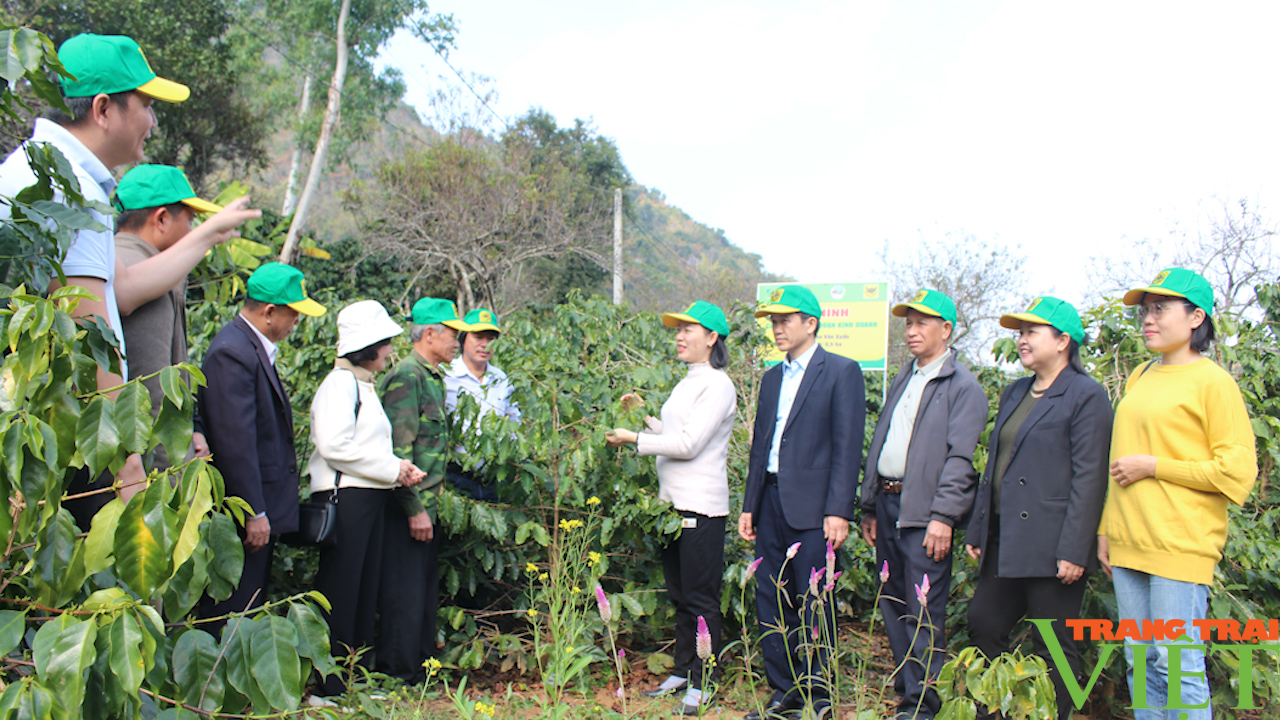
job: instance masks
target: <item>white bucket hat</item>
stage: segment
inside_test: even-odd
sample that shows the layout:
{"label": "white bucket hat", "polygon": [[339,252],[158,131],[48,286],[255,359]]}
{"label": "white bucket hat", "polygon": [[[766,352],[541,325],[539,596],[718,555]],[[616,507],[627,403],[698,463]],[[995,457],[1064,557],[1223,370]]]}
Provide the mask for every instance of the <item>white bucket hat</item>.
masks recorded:
{"label": "white bucket hat", "polygon": [[338,344],[337,355],[341,357],[403,333],[404,329],[390,317],[382,305],[373,299],[354,303],[343,308],[337,315]]}

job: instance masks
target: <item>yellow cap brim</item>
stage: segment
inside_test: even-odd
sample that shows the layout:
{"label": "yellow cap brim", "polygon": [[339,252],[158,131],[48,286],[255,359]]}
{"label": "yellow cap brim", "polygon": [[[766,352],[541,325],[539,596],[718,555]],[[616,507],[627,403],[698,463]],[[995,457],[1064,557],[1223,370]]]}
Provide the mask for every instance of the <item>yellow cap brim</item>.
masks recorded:
{"label": "yellow cap brim", "polygon": [[288,303],[288,306],[294,309],[300,313],[312,317],[316,317],[323,316],[326,312],[326,308],[308,297],[300,301],[292,303]]}
{"label": "yellow cap brim", "polygon": [[1003,327],[1014,330],[1020,330],[1022,321],[1036,324],[1053,325],[1048,320],[1030,313],[1014,313],[1002,315],[999,320],[999,324]]}
{"label": "yellow cap brim", "polygon": [[1149,293],[1186,299],[1184,294],[1175,292],[1164,288],[1154,287],[1145,287],[1128,291],[1123,298],[1123,304],[1127,306],[1135,306],[1141,304],[1144,294]]}
{"label": "yellow cap brim", "polygon": [[913,309],[930,316],[941,317],[939,312],[925,305],[918,303],[903,303],[893,307],[891,311],[894,316],[899,317],[906,317],[909,310]]}
{"label": "yellow cap brim", "polygon": [[216,204],[199,198],[190,198],[180,202],[200,213],[216,213],[222,210],[222,206]]}
{"label": "yellow cap brim", "polygon": [[755,313],[755,317],[760,318],[768,315],[779,314],[788,314],[802,312],[797,308],[780,304],[770,304],[758,309]]}
{"label": "yellow cap brim", "polygon": [[702,324],[698,320],[688,315],[680,313],[667,313],[662,316],[662,321],[664,326],[672,328],[678,327],[681,322],[697,324]]}
{"label": "yellow cap brim", "polygon": [[473,332],[480,326],[470,326],[461,320],[446,320],[441,322],[441,324],[459,331],[466,332]]}
{"label": "yellow cap brim", "polygon": [[140,93],[158,100],[173,103],[180,103],[190,98],[190,90],[188,86],[158,77],[157,77],[135,89]]}

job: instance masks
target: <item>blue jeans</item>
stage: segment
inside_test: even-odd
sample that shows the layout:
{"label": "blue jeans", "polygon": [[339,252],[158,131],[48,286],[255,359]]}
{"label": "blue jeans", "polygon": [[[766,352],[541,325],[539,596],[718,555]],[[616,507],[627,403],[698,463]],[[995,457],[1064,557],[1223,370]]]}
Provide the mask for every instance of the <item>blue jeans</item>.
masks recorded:
{"label": "blue jeans", "polygon": [[[1141,626],[1143,619],[1182,620],[1187,634],[1198,644],[1201,640],[1199,631],[1192,623],[1206,617],[1209,586],[1170,579],[1126,568],[1113,567],[1113,581],[1120,619],[1133,619]],[[1186,705],[1205,705],[1198,709],[1166,709],[1169,677],[1169,641],[1145,641],[1126,640],[1125,654],[1128,666],[1128,679],[1131,695],[1134,695],[1134,647],[1141,645],[1152,646],[1146,650],[1147,693],[1145,709],[1135,709],[1135,720],[1210,720],[1212,716],[1204,653],[1199,650],[1181,650],[1181,704]]]}

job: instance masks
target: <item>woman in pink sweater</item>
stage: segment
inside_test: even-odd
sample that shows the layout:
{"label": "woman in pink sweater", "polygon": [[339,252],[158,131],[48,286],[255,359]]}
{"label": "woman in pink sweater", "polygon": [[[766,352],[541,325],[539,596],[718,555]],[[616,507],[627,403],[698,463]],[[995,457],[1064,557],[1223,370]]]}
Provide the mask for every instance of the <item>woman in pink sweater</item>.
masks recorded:
{"label": "woman in pink sweater", "polygon": [[669,595],[676,606],[676,639],[673,674],[647,696],[659,696],[686,689],[679,711],[686,715],[697,715],[710,700],[702,685],[716,673],[716,665],[705,669],[695,650],[697,618],[704,617],[714,652],[720,651],[720,589],[724,563],[724,535],[729,506],[726,457],[736,411],[736,389],[724,369],[729,357],[724,342],[729,330],[724,313],[712,303],[697,301],[682,313],[664,314],[663,325],[676,328],[676,357],[688,365],[688,375],[677,384],[661,411],[661,420],[649,416],[639,432],[619,427],[606,436],[611,447],[635,443],[639,454],[657,456],[656,467],[659,480],[659,497],[670,502],[683,517],[681,536],[663,550],[663,566]]}

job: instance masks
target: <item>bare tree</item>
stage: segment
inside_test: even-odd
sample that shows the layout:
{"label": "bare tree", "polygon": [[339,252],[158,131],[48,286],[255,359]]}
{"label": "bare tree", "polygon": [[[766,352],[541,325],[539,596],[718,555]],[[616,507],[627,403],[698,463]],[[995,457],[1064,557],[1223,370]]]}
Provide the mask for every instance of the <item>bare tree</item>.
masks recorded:
{"label": "bare tree", "polygon": [[1092,258],[1089,274],[1090,285],[1106,295],[1117,295],[1137,284],[1146,282],[1165,267],[1184,267],[1202,273],[1214,286],[1216,310],[1236,315],[1257,304],[1257,285],[1275,279],[1280,269],[1276,256],[1275,241],[1278,231],[1277,225],[1264,217],[1260,209],[1244,198],[1231,202],[1215,199],[1200,226],[1189,231],[1176,225],[1163,239],[1144,238],[1130,244],[1116,257]]}
{"label": "bare tree", "polygon": [[[922,241],[914,246],[909,259],[896,254],[887,242],[879,257],[892,281],[895,303],[905,302],[921,288],[935,289],[951,297],[957,305],[957,319],[952,338],[952,345],[971,362],[978,361],[999,335],[998,317],[1024,301],[1023,279],[1020,268],[1026,260],[1019,248],[993,244],[969,234],[948,233],[945,240],[938,242]],[[908,357],[900,328],[893,327],[890,332],[889,364],[901,367]]]}
{"label": "bare tree", "polygon": [[505,304],[501,289],[528,262],[537,258],[561,256],[572,251],[605,262],[600,252],[609,239],[610,206],[604,194],[578,192],[577,179],[568,168],[557,166],[520,143],[466,147],[449,138],[427,150],[408,152],[402,160],[385,164],[378,170],[374,184],[358,186],[348,195],[348,203],[365,225],[368,248],[398,257],[408,266],[426,268],[451,278],[458,289],[458,303],[463,310],[482,305],[501,309]]}

